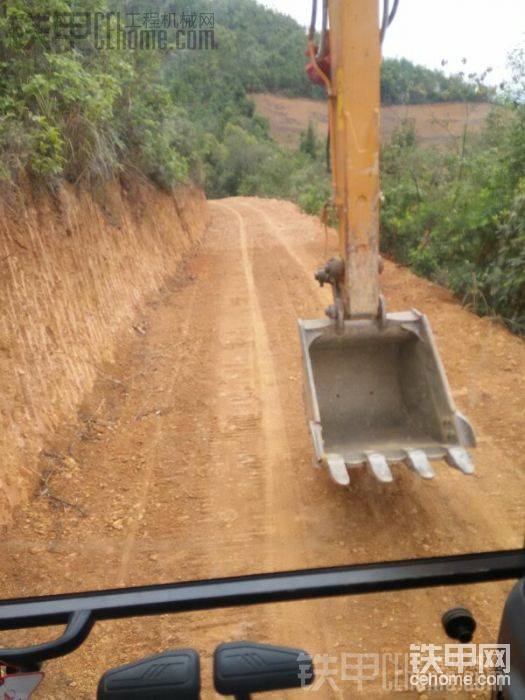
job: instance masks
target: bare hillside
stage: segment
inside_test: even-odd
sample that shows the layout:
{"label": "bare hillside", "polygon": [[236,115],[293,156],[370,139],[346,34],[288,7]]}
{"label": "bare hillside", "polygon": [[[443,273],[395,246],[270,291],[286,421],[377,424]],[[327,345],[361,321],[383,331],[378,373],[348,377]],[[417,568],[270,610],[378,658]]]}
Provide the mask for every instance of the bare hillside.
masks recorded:
{"label": "bare hillside", "polygon": [[[462,135],[465,125],[472,131],[476,132],[481,130],[489,113],[494,106],[489,103],[438,103],[434,104],[390,106],[383,108],[381,120],[382,137],[387,139],[404,119],[413,120],[420,141],[441,145],[452,142]],[[309,121],[313,122],[320,135],[325,135],[327,127],[327,107],[325,102],[304,98],[288,98],[265,93],[252,95],[257,107],[258,112],[269,120],[272,134],[277,141],[284,144],[297,144],[301,133],[307,128]]]}
{"label": "bare hillside", "polygon": [[206,203],[202,191],[183,187],[172,196],[134,178],[123,178],[91,192],[65,184],[54,196],[26,188],[13,203],[5,199],[0,202],[1,271],[0,282],[0,303],[2,307],[2,328],[0,332],[0,458],[1,462],[0,487],[3,498],[0,525],[10,521],[11,511],[31,492],[41,475],[44,481],[49,470],[63,466],[63,460],[40,454],[45,438],[58,426],[75,417],[81,397],[92,387],[97,367],[113,359],[117,332],[125,327],[128,333],[135,334],[133,319],[148,295],[156,292],[173,273],[181,256],[198,239],[206,224]]}

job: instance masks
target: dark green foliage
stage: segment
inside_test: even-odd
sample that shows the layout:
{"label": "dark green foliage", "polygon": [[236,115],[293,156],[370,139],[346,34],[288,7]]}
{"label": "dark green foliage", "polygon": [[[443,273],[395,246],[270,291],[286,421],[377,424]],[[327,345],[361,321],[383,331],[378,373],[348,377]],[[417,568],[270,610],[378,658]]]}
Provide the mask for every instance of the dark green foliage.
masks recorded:
{"label": "dark green foliage", "polygon": [[0,104],[0,137],[3,159],[2,176],[10,178],[22,170],[51,179],[67,173],[68,168],[77,170],[77,157],[82,159],[82,166],[96,168],[96,161],[113,168],[118,139],[111,122],[114,107],[120,91],[117,71],[109,72],[104,66],[96,65],[79,52],[65,49],[63,41],[57,41],[53,51],[48,44],[46,35],[35,16],[69,11],[70,3],[57,0],[41,0],[30,2],[9,0],[0,19],[0,54],[2,61]]}
{"label": "dark green foliage", "polygon": [[401,104],[417,104],[441,102],[466,101],[486,101],[494,99],[495,91],[483,84],[482,76],[471,74],[468,81],[464,80],[464,75],[460,74],[447,77],[443,72],[426,68],[412,63],[406,59],[388,59],[383,60],[381,78],[381,95],[382,103],[386,105]]}
{"label": "dark green foliage", "polygon": [[448,286],[465,302],[470,303],[480,313],[500,316],[513,330],[525,333],[525,105],[512,109],[494,111],[484,134],[477,138],[465,136],[457,152],[424,149],[417,145],[410,126],[404,126],[383,150],[382,163],[382,187],[384,195],[382,210],[382,245],[384,251],[421,274]]}
{"label": "dark green foliage", "polygon": [[[321,90],[308,82],[304,70],[305,33],[294,21],[247,0],[186,0],[183,12],[215,12],[215,51],[99,50],[91,36],[71,44],[66,39],[50,42],[35,16],[79,9],[83,11],[134,10],[169,12],[170,0],[83,0],[7,0],[0,7],[0,179],[14,182],[23,171],[52,185],[64,177],[75,182],[105,178],[124,168],[138,170],[166,189],[185,181],[204,183],[209,196],[248,194],[294,199],[308,213],[319,213],[330,199],[330,179],[326,172],[325,151],[310,124],[297,149],[279,147],[270,137],[266,120],[255,114],[254,104],[247,96],[250,91],[273,91],[292,95],[321,96]],[[516,51],[512,58],[513,80],[505,93],[511,108],[495,112],[483,136],[470,139],[467,129],[457,152],[421,149],[410,125],[405,125],[383,151],[382,243],[385,251],[422,274],[445,284],[480,312],[500,315],[513,330],[525,331],[525,177],[524,52]],[[401,59],[384,61],[381,84],[383,103],[482,100],[493,96],[476,76],[466,83],[461,75],[449,78]]]}
{"label": "dark green foliage", "polygon": [[312,122],[310,121],[307,128],[306,132],[302,133],[300,137],[300,150],[308,155],[312,158],[316,158],[318,151],[318,142],[316,134],[315,129]]}
{"label": "dark green foliage", "polygon": [[264,158],[258,163],[258,167],[246,171],[239,185],[238,194],[253,195],[289,199],[298,203],[303,210],[311,214],[318,214],[326,203],[330,202],[331,196],[331,184],[326,172],[325,164],[322,158],[314,159],[301,151],[273,147],[266,151]]}
{"label": "dark green foliage", "polygon": [[[106,177],[124,167],[137,168],[160,185],[168,188],[189,178],[206,184],[211,194],[233,194],[252,165],[271,152],[266,121],[255,114],[253,105],[245,96],[252,91],[268,91],[313,97],[322,96],[322,89],[311,84],[305,74],[305,32],[293,19],[260,6],[252,0],[186,0],[184,12],[214,12],[216,50],[99,50],[92,35],[71,44],[66,38],[50,41],[40,17],[79,10],[84,12],[135,11],[167,13],[173,9],[170,0],[138,0],[133,3],[121,0],[6,0],[0,12],[0,148],[2,152],[0,178],[12,180],[23,170],[52,184],[62,177],[75,181]],[[475,87],[403,61],[385,61],[382,92],[387,102],[472,98],[481,97]],[[302,150],[313,159],[318,155],[315,134],[311,128],[304,137]],[[232,145],[237,134],[253,157],[239,158]],[[115,45],[116,21],[112,22],[112,37]],[[232,162],[223,164],[230,155]]]}
{"label": "dark green foliage", "polygon": [[[151,51],[133,52],[95,49],[92,37],[76,41],[73,47],[67,39],[49,40],[49,23],[43,22],[42,17],[71,12],[77,6],[73,0],[8,0],[0,17],[0,147],[2,151],[1,178],[14,181],[23,170],[52,184],[62,177],[76,181],[108,177],[122,167],[136,167],[165,188],[186,180],[193,165],[193,155],[181,140],[181,135],[191,125],[186,114],[175,106],[163,79],[163,57],[161,52]],[[107,6],[103,0],[82,3],[81,10],[107,12]]]}
{"label": "dark green foliage", "polygon": [[308,79],[305,72],[305,59],[306,40],[304,30],[291,18],[263,7],[252,0],[217,0],[208,3],[210,10],[215,12],[215,18],[222,30],[217,37],[222,55],[224,48],[224,41],[231,42],[228,47],[232,52],[232,66],[231,77],[235,77],[247,92],[278,92],[292,96],[323,97],[322,89],[313,85]]}

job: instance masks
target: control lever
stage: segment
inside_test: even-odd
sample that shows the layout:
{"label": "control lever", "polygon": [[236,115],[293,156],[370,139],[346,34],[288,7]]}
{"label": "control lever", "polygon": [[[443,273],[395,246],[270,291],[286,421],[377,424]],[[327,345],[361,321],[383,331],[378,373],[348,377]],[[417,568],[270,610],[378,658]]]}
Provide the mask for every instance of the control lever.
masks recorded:
{"label": "control lever", "polygon": [[310,655],[299,649],[256,643],[245,641],[220,644],[214,652],[214,683],[216,691],[222,695],[232,695],[239,700],[247,700],[252,693],[301,687],[311,684],[314,679],[313,661]]}
{"label": "control lever", "polygon": [[151,656],[107,671],[100,679],[97,694],[97,700],[199,700],[200,694],[200,665],[198,653],[191,649],[181,649]]}

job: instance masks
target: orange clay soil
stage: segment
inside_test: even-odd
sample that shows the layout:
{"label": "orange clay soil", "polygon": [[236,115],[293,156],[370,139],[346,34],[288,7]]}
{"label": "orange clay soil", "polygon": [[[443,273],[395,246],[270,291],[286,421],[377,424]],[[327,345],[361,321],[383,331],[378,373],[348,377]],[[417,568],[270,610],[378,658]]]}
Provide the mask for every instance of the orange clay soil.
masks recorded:
{"label": "orange clay soil", "polygon": [[[413,105],[402,105],[386,106],[381,109],[381,139],[388,139],[396,129],[406,120],[413,124],[420,142],[427,145],[451,146],[457,144],[463,135],[466,126],[470,134],[478,132],[483,128],[486,118],[494,106],[489,103],[454,102]],[[251,96],[255,103],[258,112],[269,120],[270,130],[274,138],[279,142],[286,145],[298,145],[301,133],[305,132],[311,120],[320,137],[326,137],[327,125],[327,106],[324,101],[305,98],[289,98],[272,94],[260,93]]]}
{"label": "orange clay soil", "polygon": [[[209,203],[213,219],[199,247],[185,259],[162,293],[154,297],[122,341],[116,360],[101,367],[96,385],[74,421],[51,437],[40,459],[44,478],[29,504],[14,515],[4,539],[2,597],[9,597],[182,580],[295,568],[409,558],[521,546],[523,538],[525,430],[524,344],[499,325],[461,308],[448,292],[387,261],[381,283],[391,311],[416,307],[428,314],[459,407],[472,421],[480,444],[474,453],[477,473],[469,478],[439,462],[435,481],[423,481],[401,464],[394,467],[394,484],[379,484],[363,469],[354,474],[350,491],[335,486],[324,471],[312,469],[312,449],[304,418],[297,317],[320,318],[331,294],[314,283],[312,271],[336,250],[335,236],[325,237],[320,223],[284,201],[235,198]],[[212,698],[210,656],[217,642],[246,639],[287,644],[340,659],[343,652],[408,653],[410,643],[446,643],[439,618],[446,609],[463,603],[473,610],[478,621],[477,642],[494,642],[509,582],[274,605],[97,624],[83,648],[64,659],[46,664],[47,677],[36,698],[94,698],[97,679],[105,669],[168,648],[193,646],[203,654],[204,698]],[[358,692],[355,682],[338,680],[339,692],[325,681],[312,697],[413,697],[412,693],[383,690],[380,677]],[[2,634],[2,644],[36,637],[36,632]],[[40,630],[39,639],[58,631]],[[285,696],[301,698],[301,690]]]}

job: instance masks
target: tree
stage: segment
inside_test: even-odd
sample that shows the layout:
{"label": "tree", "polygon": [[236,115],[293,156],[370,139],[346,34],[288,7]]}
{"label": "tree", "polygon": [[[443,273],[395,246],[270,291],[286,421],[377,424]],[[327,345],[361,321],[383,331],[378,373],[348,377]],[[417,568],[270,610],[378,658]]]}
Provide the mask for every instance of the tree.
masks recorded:
{"label": "tree", "polygon": [[312,121],[309,121],[308,127],[306,131],[301,133],[300,138],[300,150],[314,159],[317,157],[318,149],[318,141],[315,129]]}

